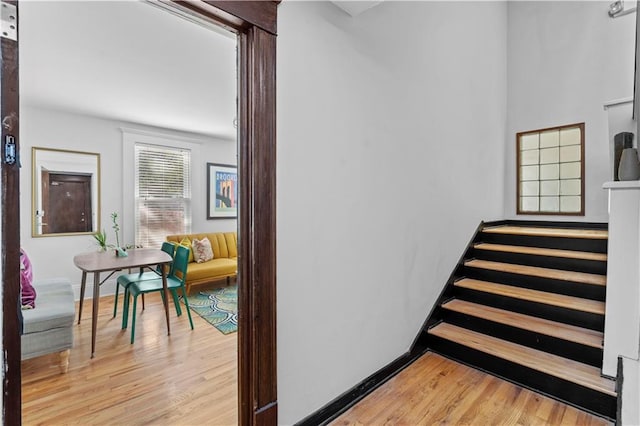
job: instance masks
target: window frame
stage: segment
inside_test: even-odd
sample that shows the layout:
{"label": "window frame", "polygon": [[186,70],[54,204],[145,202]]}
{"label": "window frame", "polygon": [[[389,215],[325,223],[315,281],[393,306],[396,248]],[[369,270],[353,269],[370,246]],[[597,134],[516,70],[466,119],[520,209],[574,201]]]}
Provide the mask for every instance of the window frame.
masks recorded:
{"label": "window frame", "polygon": [[[188,162],[183,158],[183,166],[187,165],[188,178],[186,186],[183,178],[182,195],[180,203],[183,207],[184,216],[183,220],[182,227],[179,231],[167,229],[163,232],[164,236],[175,234],[190,234],[193,221],[193,167],[192,150],[186,147],[151,144],[146,142],[136,141],[134,144],[134,207],[133,223],[134,225],[134,244],[137,246],[141,245],[145,247],[155,247],[148,244],[148,237],[146,242],[138,240],[141,221],[140,223],[139,209],[142,197],[139,195],[140,179],[139,169],[140,159],[139,150],[154,150],[171,151],[180,157],[186,152],[188,156]],[[151,204],[158,201],[166,202],[179,197],[167,197],[152,199]],[[160,243],[156,246],[160,248]]]}
{"label": "window frame", "polygon": [[[520,132],[516,133],[516,215],[522,215],[549,216],[585,216],[585,122],[570,124]],[[560,131],[570,128],[579,128],[580,132],[580,210],[576,212],[548,211],[535,211],[523,210],[521,207],[521,165],[521,140],[523,136],[552,131]],[[542,182],[539,178],[537,182]]]}
{"label": "window frame", "polygon": [[200,207],[194,198],[194,194],[199,194],[203,184],[198,177],[195,163],[201,156],[201,147],[203,140],[165,133],[121,127],[123,145],[122,154],[123,173],[122,194],[123,217],[121,227],[123,241],[135,241],[136,236],[135,211],[136,194],[133,184],[136,178],[135,167],[135,147],[137,143],[154,146],[187,149],[191,151],[191,216],[189,220],[189,229],[192,225],[194,212]]}

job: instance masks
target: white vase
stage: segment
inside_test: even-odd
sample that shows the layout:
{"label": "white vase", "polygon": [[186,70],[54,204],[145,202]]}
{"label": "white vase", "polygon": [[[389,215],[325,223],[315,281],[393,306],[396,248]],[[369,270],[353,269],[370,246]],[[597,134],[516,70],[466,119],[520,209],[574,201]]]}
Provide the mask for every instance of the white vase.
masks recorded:
{"label": "white vase", "polygon": [[618,170],[618,176],[620,181],[627,181],[636,180],[640,179],[640,163],[638,155],[638,152],[636,148],[627,148],[622,151],[622,153]]}

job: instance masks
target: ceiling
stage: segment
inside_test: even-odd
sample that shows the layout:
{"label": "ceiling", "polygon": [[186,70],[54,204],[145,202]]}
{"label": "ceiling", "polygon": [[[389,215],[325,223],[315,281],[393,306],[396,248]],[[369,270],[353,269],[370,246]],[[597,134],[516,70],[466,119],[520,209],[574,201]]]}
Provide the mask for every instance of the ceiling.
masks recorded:
{"label": "ceiling", "polygon": [[332,3],[353,17],[357,16],[367,10],[376,6],[380,4],[383,0],[376,1],[360,0],[339,1],[335,0],[337,1],[332,1]]}
{"label": "ceiling", "polygon": [[233,140],[237,134],[233,124],[236,113],[236,40],[234,35],[190,22],[149,3],[126,1],[63,1],[57,2],[24,1],[19,5],[20,86],[22,105],[57,109],[110,119],[208,135]]}

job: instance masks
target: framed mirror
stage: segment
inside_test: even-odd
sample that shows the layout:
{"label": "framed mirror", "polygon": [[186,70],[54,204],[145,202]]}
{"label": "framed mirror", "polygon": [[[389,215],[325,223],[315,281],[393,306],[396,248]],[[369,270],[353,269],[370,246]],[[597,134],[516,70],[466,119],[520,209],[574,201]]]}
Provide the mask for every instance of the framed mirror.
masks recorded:
{"label": "framed mirror", "polygon": [[96,233],[100,228],[100,154],[94,153],[36,147],[32,147],[32,237],[70,235],[82,235]]}

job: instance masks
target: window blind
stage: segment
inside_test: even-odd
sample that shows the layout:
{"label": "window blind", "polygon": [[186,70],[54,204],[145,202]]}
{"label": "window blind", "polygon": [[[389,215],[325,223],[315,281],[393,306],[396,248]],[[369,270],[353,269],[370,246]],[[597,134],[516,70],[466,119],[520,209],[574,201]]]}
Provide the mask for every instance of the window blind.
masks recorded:
{"label": "window blind", "polygon": [[160,247],[167,235],[190,233],[191,221],[191,150],[185,149],[135,143],[135,243],[144,247]]}

